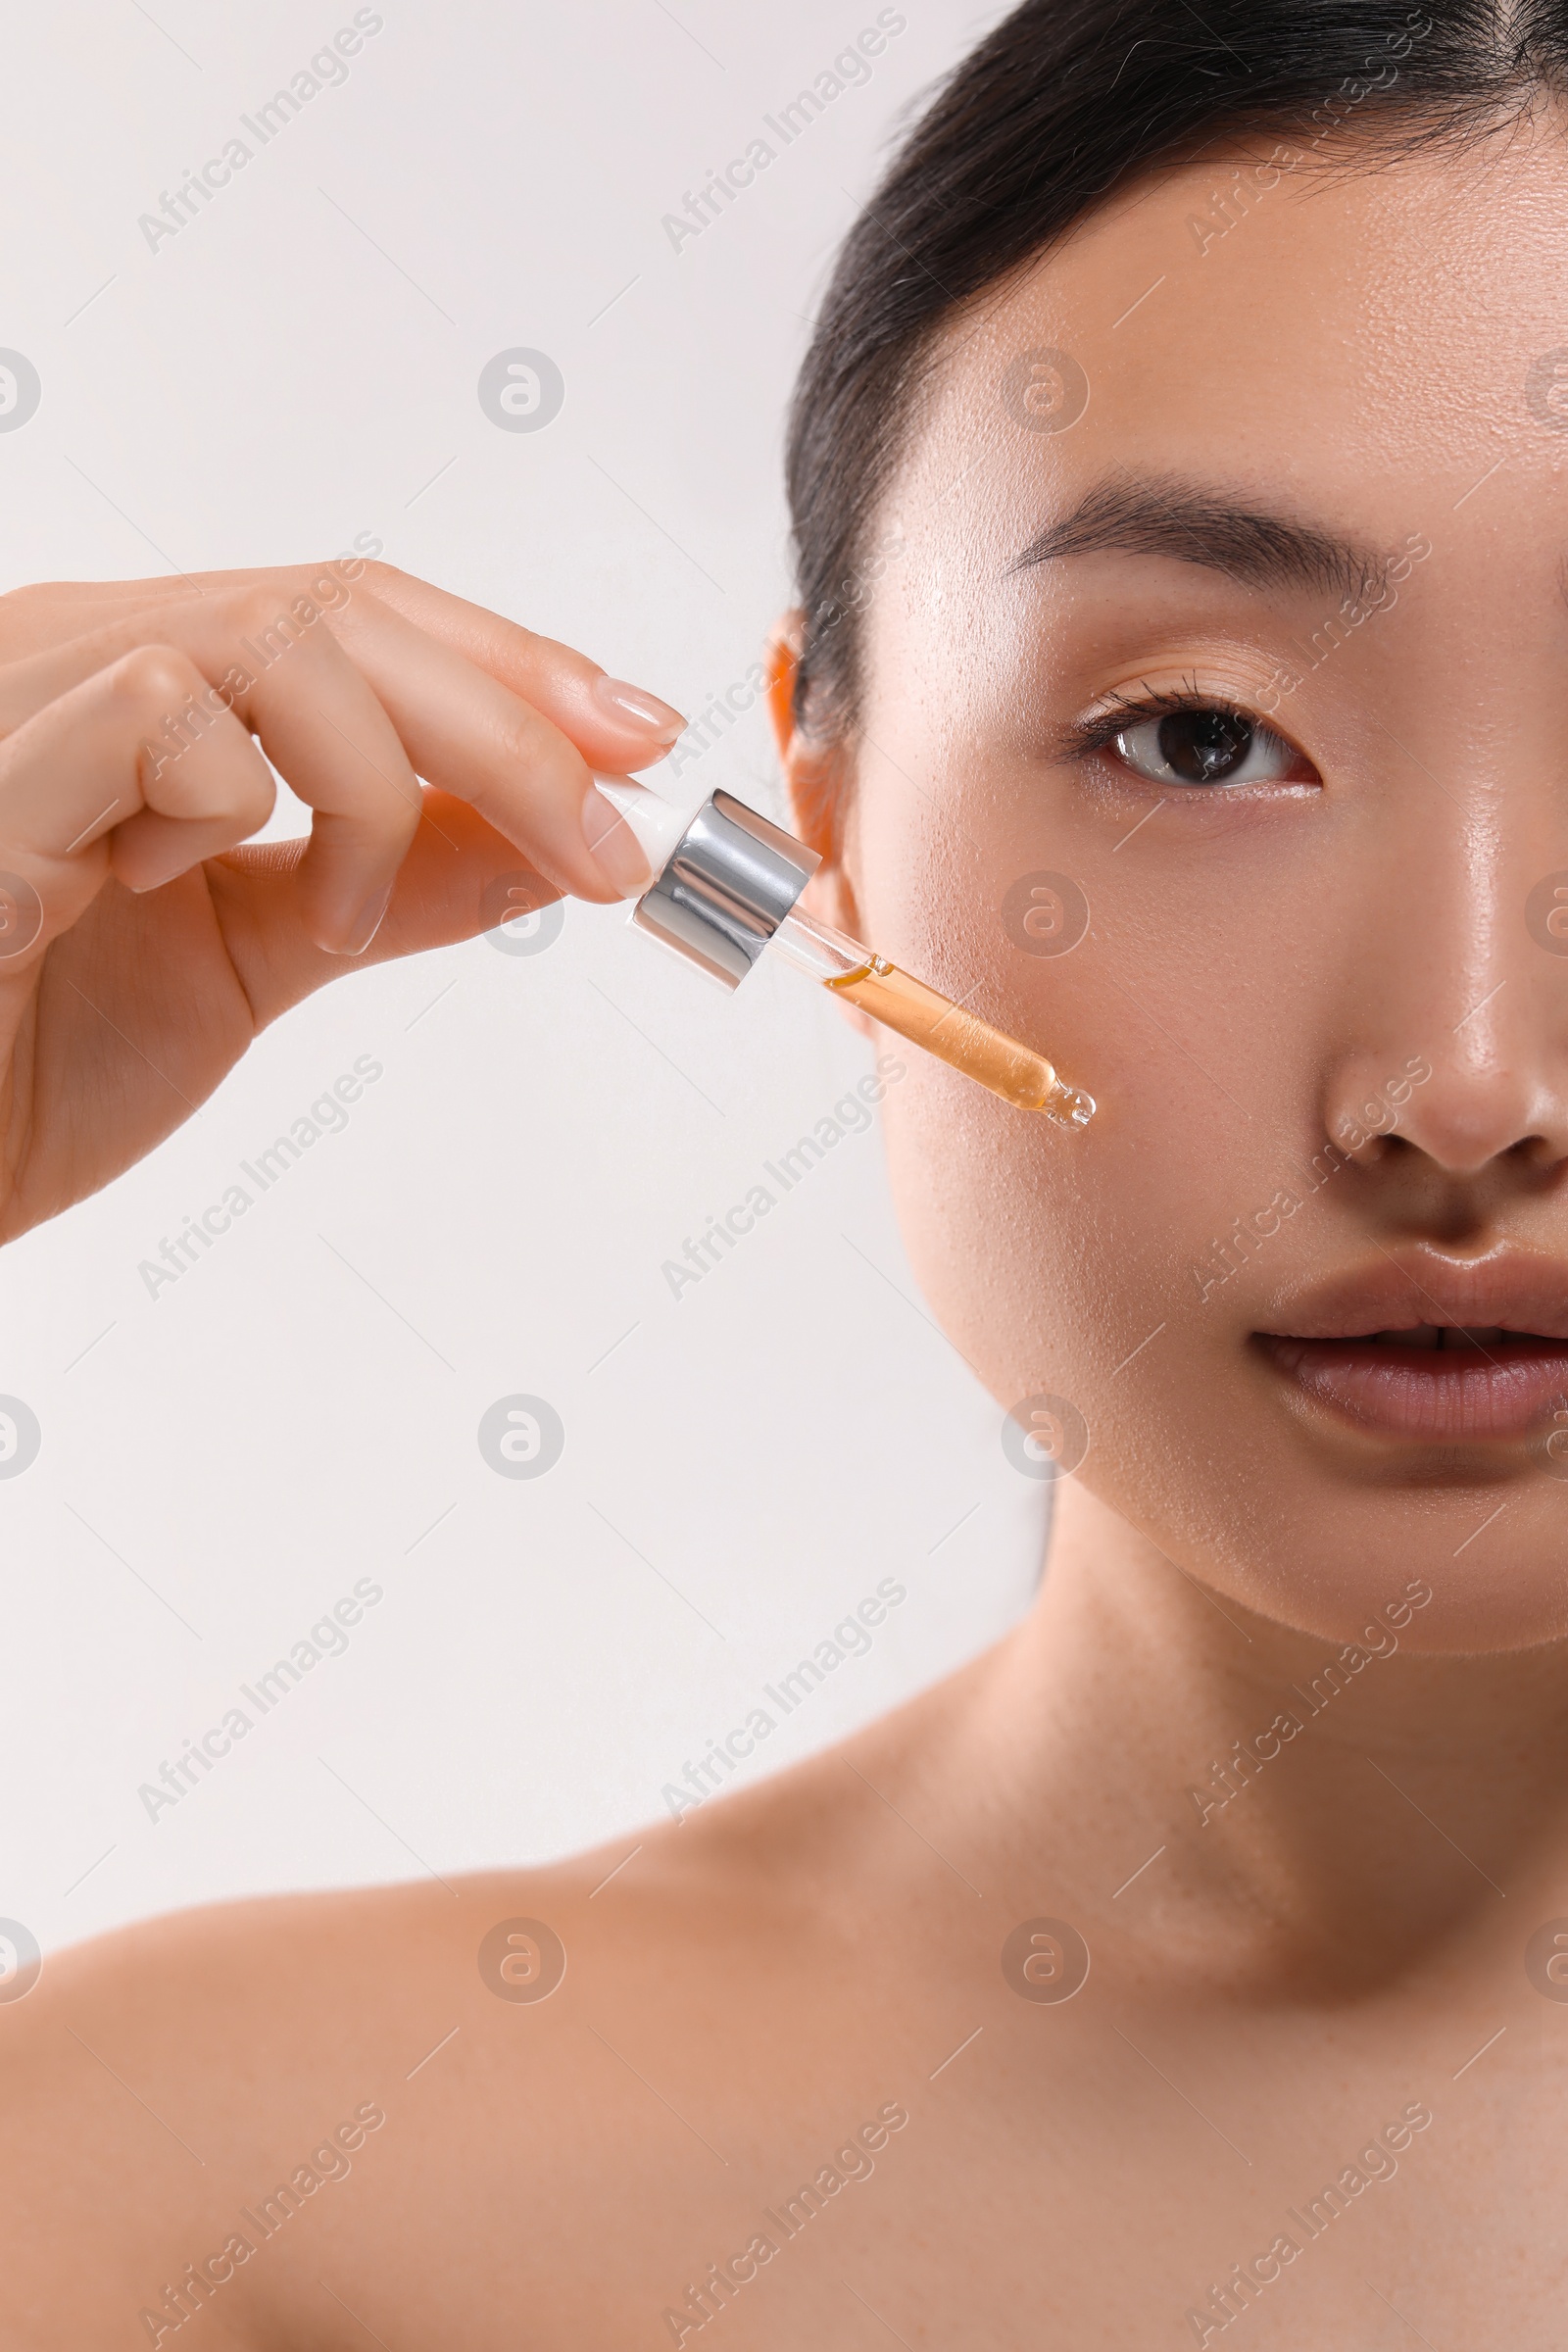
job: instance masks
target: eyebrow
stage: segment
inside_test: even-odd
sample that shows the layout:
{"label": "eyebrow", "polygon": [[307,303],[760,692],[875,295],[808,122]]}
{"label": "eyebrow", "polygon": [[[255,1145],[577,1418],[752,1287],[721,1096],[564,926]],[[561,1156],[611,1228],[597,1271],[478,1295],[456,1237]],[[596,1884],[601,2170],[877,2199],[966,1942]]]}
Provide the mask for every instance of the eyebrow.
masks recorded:
{"label": "eyebrow", "polygon": [[1253,506],[1233,492],[1175,476],[1118,474],[1093,486],[1069,514],[1045,526],[1008,567],[1013,573],[1064,557],[1109,551],[1168,556],[1214,569],[1247,586],[1307,588],[1360,598],[1388,584],[1388,559],[1369,547],[1318,525]]}

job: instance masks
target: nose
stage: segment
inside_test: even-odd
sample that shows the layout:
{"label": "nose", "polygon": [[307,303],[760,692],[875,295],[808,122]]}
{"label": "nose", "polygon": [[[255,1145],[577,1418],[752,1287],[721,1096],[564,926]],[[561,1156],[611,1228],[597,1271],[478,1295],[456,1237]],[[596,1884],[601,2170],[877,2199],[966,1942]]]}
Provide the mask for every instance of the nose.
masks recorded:
{"label": "nose", "polygon": [[1362,1054],[1334,1089],[1326,1122],[1330,1138],[1352,1156],[1375,1158],[1378,1144],[1393,1139],[1413,1148],[1442,1171],[1458,1178],[1474,1177],[1507,1155],[1530,1167],[1548,1167],[1568,1157],[1568,1102],[1562,1089],[1548,1086],[1518,1057],[1482,1067],[1465,1054],[1440,1048],[1430,1054],[1420,1052],[1396,1063]]}
{"label": "nose", "polygon": [[1474,1178],[1499,1161],[1539,1171],[1568,1159],[1568,874],[1537,876],[1474,821],[1451,829],[1446,843],[1429,835],[1425,853],[1406,864],[1397,890],[1379,894],[1389,912],[1368,925],[1369,947],[1352,959],[1349,981],[1360,1003],[1346,1006],[1348,1044],[1330,1073],[1323,1107],[1329,1139],[1364,1161],[1386,1160],[1400,1143],[1452,1178]]}

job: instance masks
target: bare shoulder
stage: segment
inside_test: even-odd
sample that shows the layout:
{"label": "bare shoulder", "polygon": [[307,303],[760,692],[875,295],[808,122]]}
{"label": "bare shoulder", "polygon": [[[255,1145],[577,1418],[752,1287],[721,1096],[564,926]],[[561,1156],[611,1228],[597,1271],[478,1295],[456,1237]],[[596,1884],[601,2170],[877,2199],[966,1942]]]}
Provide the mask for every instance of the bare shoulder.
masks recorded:
{"label": "bare shoulder", "polygon": [[[383,2023],[347,1997],[346,1972],[382,1933],[394,1943],[419,1912],[416,1890],[390,1888],[355,1895],[250,1899],[165,1916],[50,1956],[27,1998],[0,2008],[0,2106],[9,2126],[0,2139],[0,2307],[20,2348],[161,2340],[159,2321],[179,2318],[179,2280],[192,2313],[238,2273],[226,2247],[246,2230],[240,2209],[283,2181],[349,2170],[386,2121],[376,2090]],[[209,2341],[250,2341],[223,2328],[241,2316],[223,2297]]]}
{"label": "bare shoulder", "polygon": [[[876,1917],[901,1915],[905,1855],[887,1821],[911,1754],[937,1739],[946,1701],[932,1693],[845,1748],[559,1865],[344,1892],[240,1901],[170,1916],[51,1957],[28,1998],[0,2008],[0,2205],[6,2319],[21,2352],[65,2352],[86,2341],[170,2343],[198,2315],[210,2347],[314,2344],[308,2315],[326,2325],[334,2297],[414,2312],[429,2294],[430,2263],[467,2262],[497,2328],[521,2294],[569,2338],[582,2280],[603,2264],[593,2217],[624,2198],[623,2260],[658,2267],[638,2231],[679,2235],[682,2204],[703,2209],[745,2165],[761,2115],[785,2130],[792,2107],[838,2119],[845,2076],[863,2066],[868,2115],[890,2092],[873,2057],[878,2020],[858,1952]],[[841,2019],[842,2046],[821,2031],[824,2014]],[[795,2051],[780,2080],[777,2034]]]}

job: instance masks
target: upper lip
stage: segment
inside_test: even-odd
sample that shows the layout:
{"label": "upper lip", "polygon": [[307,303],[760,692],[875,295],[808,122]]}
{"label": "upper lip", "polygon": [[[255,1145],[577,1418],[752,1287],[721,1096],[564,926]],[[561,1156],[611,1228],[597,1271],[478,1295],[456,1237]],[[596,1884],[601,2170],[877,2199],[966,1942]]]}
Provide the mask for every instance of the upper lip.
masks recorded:
{"label": "upper lip", "polygon": [[1513,1248],[1499,1249],[1477,1260],[1456,1259],[1425,1248],[1391,1250],[1319,1283],[1304,1283],[1276,1298],[1268,1321],[1255,1327],[1272,1336],[1305,1339],[1353,1339],[1431,1324],[1460,1329],[1492,1328],[1568,1341],[1568,1267],[1550,1257]]}

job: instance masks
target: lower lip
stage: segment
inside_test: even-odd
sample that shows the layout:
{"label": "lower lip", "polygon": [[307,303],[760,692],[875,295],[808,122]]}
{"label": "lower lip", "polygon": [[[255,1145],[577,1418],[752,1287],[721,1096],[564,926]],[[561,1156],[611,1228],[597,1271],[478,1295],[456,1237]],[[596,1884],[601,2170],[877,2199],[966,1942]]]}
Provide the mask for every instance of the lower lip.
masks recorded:
{"label": "lower lip", "polygon": [[1540,1339],[1506,1340],[1474,1349],[1425,1348],[1355,1340],[1304,1340],[1258,1333],[1256,1342],[1272,1365],[1306,1397],[1361,1428],[1401,1438],[1445,1443],[1517,1439],[1540,1430],[1555,1408],[1568,1408],[1568,1343]]}

